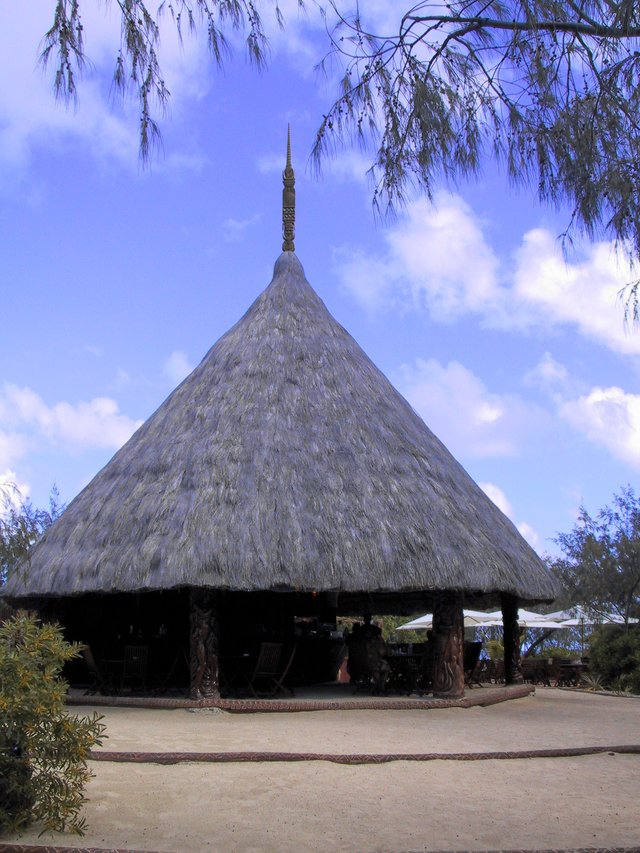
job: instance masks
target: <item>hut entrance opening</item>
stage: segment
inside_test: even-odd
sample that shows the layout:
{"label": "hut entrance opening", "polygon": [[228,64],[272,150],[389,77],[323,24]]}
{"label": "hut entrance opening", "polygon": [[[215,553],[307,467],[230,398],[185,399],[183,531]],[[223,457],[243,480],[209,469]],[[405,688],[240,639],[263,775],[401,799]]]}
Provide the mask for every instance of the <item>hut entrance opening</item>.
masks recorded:
{"label": "hut entrance opening", "polygon": [[[63,624],[66,638],[88,647],[106,683],[114,691],[182,695],[202,698],[239,695],[246,691],[247,683],[263,643],[280,643],[285,660],[296,648],[287,679],[294,685],[308,685],[335,680],[345,646],[343,634],[337,629],[335,595],[195,590],[183,589],[135,593],[91,594],[36,602],[41,616]],[[137,683],[126,678],[125,661],[132,647],[144,652],[147,670]],[[79,657],[69,665],[66,675],[72,687],[92,686],[85,659]]]}
{"label": "hut entrance opening", "polygon": [[[338,616],[350,616],[359,621],[366,612],[411,614],[432,605],[439,622],[432,641],[434,695],[457,697],[464,693],[463,666],[462,593],[437,594],[430,600],[423,596],[365,596],[324,593],[214,591],[182,589],[137,593],[93,594],[38,602],[41,615],[61,622],[67,638],[87,646],[100,674],[102,692],[170,695],[196,699],[250,696],[251,680],[261,649],[266,644],[279,645],[281,666],[289,665],[286,683],[295,688],[349,680],[346,662],[350,647]],[[72,687],[93,689],[96,675],[89,673],[85,657],[73,661],[66,674]],[[508,683],[519,680],[517,644],[504,643],[510,657],[507,666]],[[517,635],[516,603],[508,598],[506,627]]]}

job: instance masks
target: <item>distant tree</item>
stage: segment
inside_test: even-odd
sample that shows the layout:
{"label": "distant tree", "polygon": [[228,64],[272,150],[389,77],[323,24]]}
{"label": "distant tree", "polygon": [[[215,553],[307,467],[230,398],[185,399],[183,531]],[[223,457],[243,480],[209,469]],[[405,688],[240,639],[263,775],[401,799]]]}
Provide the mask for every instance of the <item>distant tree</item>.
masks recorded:
{"label": "distant tree", "polygon": [[[386,207],[402,201],[412,182],[430,197],[438,179],[453,181],[477,175],[488,158],[497,162],[514,184],[534,188],[543,204],[568,205],[571,212],[565,235],[568,239],[576,231],[609,236],[633,259],[640,258],[640,5],[630,0],[446,0],[424,0],[397,14],[398,23],[383,35],[367,25],[364,4],[351,14],[341,12],[337,0],[315,0],[327,16],[330,41],[327,59],[337,59],[344,69],[339,96],[322,120],[313,152],[317,162],[337,144],[354,141],[373,150],[374,200]],[[133,90],[139,101],[141,154],[146,159],[159,130],[153,115],[153,102],[163,108],[169,96],[160,65],[160,21],[163,12],[172,18],[178,32],[204,30],[215,61],[221,62],[229,46],[224,31],[244,30],[249,57],[259,66],[265,63],[268,46],[260,10],[267,5],[283,23],[276,0],[171,0],[150,11],[148,0],[118,0],[122,35],[115,59],[113,80],[116,91]],[[53,23],[43,40],[42,62],[55,67],[55,95],[68,100],[77,97],[76,72],[85,66],[81,0],[56,0]],[[631,283],[627,308],[637,320],[639,311],[637,281]]]}
{"label": "distant tree", "polygon": [[373,618],[374,622],[381,627],[383,639],[387,641],[406,643],[423,643],[426,639],[426,631],[397,631],[398,627],[424,614],[416,614],[413,616],[396,616],[388,615],[375,615]]}
{"label": "distant tree", "polygon": [[636,625],[629,626],[609,625],[600,627],[591,638],[589,652],[589,667],[592,674],[601,680],[604,685],[640,694],[640,626]]}
{"label": "distant tree", "polygon": [[23,499],[15,486],[5,485],[0,487],[0,587],[5,583],[9,574],[22,559],[27,555],[29,550],[42,534],[64,510],[57,488],[53,487],[50,494],[48,509],[36,509],[29,499]]}
{"label": "distant tree", "polygon": [[600,510],[596,518],[592,518],[583,506],[580,511],[578,522],[570,533],[560,534],[555,540],[566,556],[555,561],[553,567],[568,591],[572,601],[602,616],[608,612],[617,613],[627,624],[630,617],[640,613],[640,499],[629,485],[615,495],[611,506]]}

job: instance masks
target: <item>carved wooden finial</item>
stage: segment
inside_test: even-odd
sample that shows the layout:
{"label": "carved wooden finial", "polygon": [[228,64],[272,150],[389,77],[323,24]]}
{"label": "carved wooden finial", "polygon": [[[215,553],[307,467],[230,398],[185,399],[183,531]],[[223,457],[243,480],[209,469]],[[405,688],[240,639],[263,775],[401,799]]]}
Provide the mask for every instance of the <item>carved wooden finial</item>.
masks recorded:
{"label": "carved wooden finial", "polygon": [[287,155],[286,166],[283,172],[283,204],[282,213],[283,239],[282,250],[291,252],[295,251],[294,239],[295,235],[295,175],[291,163],[291,153],[290,126],[288,126],[287,149]]}

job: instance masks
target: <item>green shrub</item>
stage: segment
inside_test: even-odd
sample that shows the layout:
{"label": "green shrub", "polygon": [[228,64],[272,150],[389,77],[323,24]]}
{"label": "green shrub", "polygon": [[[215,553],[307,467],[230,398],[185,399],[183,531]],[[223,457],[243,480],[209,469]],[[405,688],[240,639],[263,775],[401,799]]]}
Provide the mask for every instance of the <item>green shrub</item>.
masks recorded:
{"label": "green shrub", "polygon": [[600,678],[606,687],[614,687],[619,690],[628,690],[634,693],[640,693],[640,625],[625,626],[621,625],[606,625],[599,628],[592,636],[590,644],[589,665],[592,674]]}
{"label": "green shrub", "polygon": [[491,639],[486,642],[486,650],[488,655],[491,660],[502,660],[504,657],[504,649],[503,642],[499,639]]}
{"label": "green shrub", "polygon": [[91,775],[87,765],[91,748],[100,742],[105,728],[97,714],[84,718],[72,717],[65,712],[64,701],[67,686],[60,676],[63,665],[78,654],[79,649],[65,641],[58,625],[40,624],[34,616],[21,612],[0,625],[0,832],[19,830],[33,820],[41,823],[44,829],[62,831],[66,829],[81,835],[86,823],[78,815],[85,801],[84,787]]}

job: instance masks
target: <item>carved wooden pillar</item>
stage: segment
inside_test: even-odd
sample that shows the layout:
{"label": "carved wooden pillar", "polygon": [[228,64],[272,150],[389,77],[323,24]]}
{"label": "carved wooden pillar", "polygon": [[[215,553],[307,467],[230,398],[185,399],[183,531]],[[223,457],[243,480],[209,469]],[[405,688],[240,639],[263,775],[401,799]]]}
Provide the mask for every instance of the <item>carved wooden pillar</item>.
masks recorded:
{"label": "carved wooden pillar", "polygon": [[463,660],[464,646],[463,601],[462,593],[446,591],[436,594],[434,605],[433,620],[434,663],[433,676],[433,696],[439,698],[461,698],[464,694],[464,677]]}
{"label": "carved wooden pillar", "polygon": [[215,594],[208,590],[192,589],[190,605],[190,694],[192,699],[219,698],[218,643],[218,625]]}
{"label": "carved wooden pillar", "polygon": [[503,592],[501,598],[503,622],[504,657],[505,684],[512,684],[523,683],[523,678],[520,663],[520,634],[518,622],[518,608],[517,599],[512,595]]}

